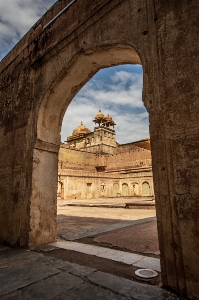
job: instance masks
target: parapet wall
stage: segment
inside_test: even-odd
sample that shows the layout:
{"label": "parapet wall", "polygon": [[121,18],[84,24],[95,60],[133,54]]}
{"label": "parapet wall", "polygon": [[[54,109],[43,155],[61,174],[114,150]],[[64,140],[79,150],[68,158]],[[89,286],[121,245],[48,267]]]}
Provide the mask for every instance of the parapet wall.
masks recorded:
{"label": "parapet wall", "polygon": [[123,151],[112,154],[97,154],[81,150],[76,149],[72,149],[61,146],[59,153],[59,164],[60,168],[75,168],[75,169],[83,167],[89,169],[93,169],[97,166],[105,166],[107,171],[124,169],[151,167],[151,151],[143,148],[138,147],[133,145],[127,144],[126,148],[124,144],[122,148]]}
{"label": "parapet wall", "polygon": [[[126,148],[123,144],[122,151],[118,151],[114,154],[110,155],[106,155],[107,169],[107,171],[113,169],[119,169],[145,167],[151,167],[151,151],[131,145],[131,147],[128,143]],[[117,151],[119,148],[118,146]]]}
{"label": "parapet wall", "polygon": [[72,149],[63,147],[61,145],[59,153],[59,164],[62,163],[62,168],[66,167],[66,168],[70,166],[75,165],[86,167],[86,166],[89,167],[94,168],[96,165],[96,160],[97,158],[95,154],[93,153],[88,152],[76,149]]}

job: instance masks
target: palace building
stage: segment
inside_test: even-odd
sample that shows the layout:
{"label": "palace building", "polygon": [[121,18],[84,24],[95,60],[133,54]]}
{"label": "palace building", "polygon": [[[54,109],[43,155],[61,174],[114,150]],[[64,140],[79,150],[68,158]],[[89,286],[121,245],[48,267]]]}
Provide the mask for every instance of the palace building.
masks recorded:
{"label": "palace building", "polygon": [[154,196],[152,167],[151,160],[150,140],[149,138],[126,144],[118,144],[116,141],[116,134],[114,129],[115,123],[109,115],[105,117],[103,113],[99,111],[93,121],[95,123],[94,127],[94,131],[90,131],[82,122],[76,129],[74,129],[72,135],[68,137],[66,143],[61,144],[59,153],[58,174],[58,197],[65,199],[78,199],[108,197],[137,196]]}

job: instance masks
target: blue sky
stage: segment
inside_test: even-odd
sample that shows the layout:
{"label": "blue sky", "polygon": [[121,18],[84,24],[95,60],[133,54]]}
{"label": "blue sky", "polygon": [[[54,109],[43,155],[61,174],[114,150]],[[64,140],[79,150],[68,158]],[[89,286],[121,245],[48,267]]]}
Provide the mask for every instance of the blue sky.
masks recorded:
{"label": "blue sky", "polygon": [[[115,126],[116,134],[116,138],[119,143],[125,143],[130,142],[144,138],[149,137],[149,133],[148,114],[142,103],[142,88],[143,82],[142,67],[139,65],[124,65],[113,67],[100,70],[80,91],[73,100],[67,110],[63,121],[61,135],[61,140],[64,141],[81,122],[92,131],[94,127],[93,119],[100,108],[104,115],[109,114],[114,120],[117,125]],[[42,15],[57,1],[53,0],[0,0],[0,61],[5,56]],[[70,115],[70,124],[68,121]]]}

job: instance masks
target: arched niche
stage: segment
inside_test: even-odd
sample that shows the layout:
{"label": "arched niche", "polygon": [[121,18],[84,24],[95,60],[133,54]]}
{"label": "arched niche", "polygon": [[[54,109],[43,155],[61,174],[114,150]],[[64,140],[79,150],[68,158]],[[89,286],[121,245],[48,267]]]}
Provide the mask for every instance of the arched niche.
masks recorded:
{"label": "arched niche", "polygon": [[122,186],[122,196],[125,196],[123,197],[128,196],[129,196],[129,188],[127,183],[123,183]]}
{"label": "arched niche", "polygon": [[142,184],[142,196],[150,196],[150,186],[148,182],[146,181],[145,180]]}

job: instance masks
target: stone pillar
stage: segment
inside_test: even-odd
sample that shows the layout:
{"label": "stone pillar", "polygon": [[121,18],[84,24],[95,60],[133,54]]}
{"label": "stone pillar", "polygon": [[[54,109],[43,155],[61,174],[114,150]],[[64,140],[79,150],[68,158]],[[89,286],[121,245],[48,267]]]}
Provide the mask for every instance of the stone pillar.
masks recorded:
{"label": "stone pillar", "polygon": [[196,80],[199,65],[198,56],[198,41],[194,37],[199,27],[197,20],[198,16],[199,5],[188,2],[168,1],[165,8],[161,0],[156,2],[157,28],[158,62],[159,100],[160,106],[156,105],[150,112],[150,126],[153,166],[154,182],[158,224],[158,231],[160,244],[162,276],[164,286],[170,287],[182,295],[186,295],[192,299],[198,299],[199,291],[198,279],[199,275],[198,261],[199,257],[199,228],[198,224],[199,194],[198,184],[199,180],[199,124],[198,119],[199,113],[198,84]]}
{"label": "stone pillar", "polygon": [[58,167],[58,154],[59,146],[49,144],[45,142],[37,141],[33,154],[32,184],[32,192],[30,200],[30,222],[29,237],[29,241],[28,248],[33,249],[40,245],[52,242],[56,240],[56,236],[57,226],[56,222],[57,216],[57,189]]}

